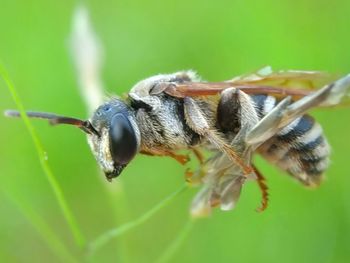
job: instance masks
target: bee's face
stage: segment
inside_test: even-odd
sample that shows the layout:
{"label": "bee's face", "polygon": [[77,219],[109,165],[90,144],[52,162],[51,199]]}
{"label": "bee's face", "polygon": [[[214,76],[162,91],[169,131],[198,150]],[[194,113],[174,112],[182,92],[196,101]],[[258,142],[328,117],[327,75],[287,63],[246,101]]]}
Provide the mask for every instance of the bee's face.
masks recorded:
{"label": "bee's face", "polygon": [[129,107],[122,101],[117,99],[113,99],[98,108],[93,115],[90,121],[92,125],[99,135],[91,134],[88,135],[88,140],[91,148],[95,156],[106,176],[110,180],[120,174],[124,168],[133,158],[139,150],[140,142],[140,133],[133,113]]}

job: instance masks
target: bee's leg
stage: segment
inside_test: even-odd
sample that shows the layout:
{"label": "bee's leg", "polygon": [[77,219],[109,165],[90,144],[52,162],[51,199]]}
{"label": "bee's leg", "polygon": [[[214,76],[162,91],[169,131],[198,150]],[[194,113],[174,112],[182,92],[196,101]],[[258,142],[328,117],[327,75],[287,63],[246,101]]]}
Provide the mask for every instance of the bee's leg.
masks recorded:
{"label": "bee's leg", "polygon": [[152,156],[167,156],[172,158],[179,162],[180,164],[185,165],[190,159],[188,155],[175,154],[175,153],[171,151],[165,150],[151,149],[153,150],[149,150],[145,151],[145,150],[139,152],[142,154]]}
{"label": "bee's leg", "polygon": [[191,149],[199,162],[201,165],[204,164],[204,157],[201,151],[198,149],[194,147],[191,147]]}
{"label": "bee's leg", "polygon": [[174,159],[180,163],[180,164],[184,165],[188,162],[190,161],[190,157],[188,155],[176,154],[175,153],[170,151],[166,151],[166,156],[168,156]]}
{"label": "bee's leg", "polygon": [[[259,121],[254,105],[250,97],[243,92],[233,88],[225,89],[221,94],[221,98],[218,107],[218,111],[220,115],[221,112],[221,120],[218,119],[219,122],[230,131],[234,130],[235,126],[238,126],[240,129],[238,133],[232,143],[232,144],[236,149],[240,145],[246,149],[250,147],[244,143],[245,138],[249,132]],[[261,206],[256,211],[262,212],[267,208],[268,204],[268,189],[265,178],[258,170],[254,165],[251,166],[255,169],[256,180],[257,182],[262,194]]]}
{"label": "bee's leg", "polygon": [[238,134],[235,137],[233,142],[231,143],[234,147],[236,149],[242,148],[242,152],[248,147],[245,143],[245,138],[251,129],[259,122],[259,118],[256,111],[254,102],[252,100],[247,94],[237,89],[233,88],[227,88],[221,93],[221,97],[218,106],[217,110],[218,114],[218,122],[221,128],[225,132],[233,132]]}
{"label": "bee's leg", "polygon": [[[190,148],[194,154],[198,161],[201,167],[205,162],[204,157],[202,153],[199,149],[194,147],[190,147]],[[185,178],[187,183],[193,184],[193,177],[195,173],[189,168],[187,168],[185,172]]]}
{"label": "bee's leg", "polygon": [[276,107],[271,111],[252,128],[249,132],[245,138],[247,144],[253,145],[257,148],[261,144],[273,136],[279,131],[281,122],[282,122],[284,114],[291,102],[291,97],[288,97],[278,103]]}
{"label": "bee's leg", "polygon": [[219,150],[227,154],[227,155],[231,160],[239,165],[244,172],[246,176],[254,172],[250,166],[246,165],[242,158],[233,150],[231,146],[224,141],[215,131],[211,129],[208,122],[202,112],[200,108],[193,99],[189,97],[184,97],[184,110],[186,122],[192,130],[202,136],[206,137],[212,145],[216,146]]}
{"label": "bee's leg", "polygon": [[261,205],[257,209],[258,212],[263,212],[268,206],[268,200],[269,202],[268,195],[269,197],[268,190],[268,186],[267,186],[265,177],[262,174],[256,167],[255,165],[252,165],[255,171],[255,173],[257,177],[257,182],[262,194]]}

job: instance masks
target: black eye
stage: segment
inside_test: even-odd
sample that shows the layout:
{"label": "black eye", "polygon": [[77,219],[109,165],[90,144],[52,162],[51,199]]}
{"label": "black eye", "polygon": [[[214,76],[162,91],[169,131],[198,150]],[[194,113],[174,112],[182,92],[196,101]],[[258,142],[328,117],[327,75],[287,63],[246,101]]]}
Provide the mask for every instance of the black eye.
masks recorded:
{"label": "black eye", "polygon": [[122,114],[117,114],[112,118],[109,132],[110,148],[113,160],[119,165],[127,164],[134,157],[137,152],[137,143],[136,136],[134,130],[126,116]]}

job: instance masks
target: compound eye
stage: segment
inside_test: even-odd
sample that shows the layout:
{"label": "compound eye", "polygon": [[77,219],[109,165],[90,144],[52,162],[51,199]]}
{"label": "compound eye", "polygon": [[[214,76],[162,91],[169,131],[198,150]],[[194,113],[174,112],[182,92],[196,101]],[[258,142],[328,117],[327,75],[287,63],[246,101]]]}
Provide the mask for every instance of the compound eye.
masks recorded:
{"label": "compound eye", "polygon": [[123,165],[129,163],[134,156],[137,152],[137,141],[136,137],[135,132],[130,122],[127,117],[120,113],[112,117],[109,133],[110,147],[111,154],[113,159],[117,165]]}

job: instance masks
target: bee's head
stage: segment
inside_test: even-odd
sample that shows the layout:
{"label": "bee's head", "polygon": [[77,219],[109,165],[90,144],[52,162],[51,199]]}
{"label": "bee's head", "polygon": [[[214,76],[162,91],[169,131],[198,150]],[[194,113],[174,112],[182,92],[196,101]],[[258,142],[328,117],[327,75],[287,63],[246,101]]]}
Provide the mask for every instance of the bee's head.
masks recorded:
{"label": "bee's head", "polygon": [[[131,109],[122,101],[117,99],[113,99],[99,107],[94,113],[91,119],[86,121],[70,117],[60,116],[52,113],[34,112],[26,112],[28,117],[46,119],[53,125],[62,124],[69,124],[78,127],[88,134],[88,141],[94,155],[109,181],[118,176],[130,161],[131,161],[138,151],[140,146],[140,131],[135,121],[135,117]],[[20,113],[17,111],[10,110],[5,112],[5,116],[15,117],[19,117]]]}
{"label": "bee's head", "polygon": [[122,101],[117,99],[113,99],[99,107],[94,113],[90,121],[91,124],[97,132],[88,134],[88,140],[91,148],[95,156],[106,176],[108,180],[118,176],[124,168],[133,158],[139,150],[140,142],[140,132],[136,123],[134,114],[126,104]]}

